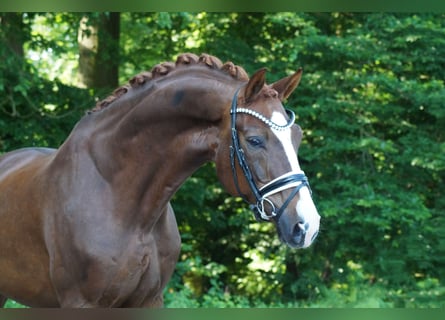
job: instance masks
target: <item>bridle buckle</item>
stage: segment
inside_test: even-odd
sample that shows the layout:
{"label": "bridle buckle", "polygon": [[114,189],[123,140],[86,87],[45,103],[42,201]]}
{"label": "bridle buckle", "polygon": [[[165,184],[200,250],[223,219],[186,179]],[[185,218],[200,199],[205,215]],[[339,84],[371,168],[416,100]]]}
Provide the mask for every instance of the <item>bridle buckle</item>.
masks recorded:
{"label": "bridle buckle", "polygon": [[[262,220],[269,221],[277,215],[276,207],[275,206],[273,202],[269,199],[265,197],[263,197],[257,202],[256,206],[257,212]],[[267,212],[265,206],[265,202],[271,208],[270,213],[269,215]]]}

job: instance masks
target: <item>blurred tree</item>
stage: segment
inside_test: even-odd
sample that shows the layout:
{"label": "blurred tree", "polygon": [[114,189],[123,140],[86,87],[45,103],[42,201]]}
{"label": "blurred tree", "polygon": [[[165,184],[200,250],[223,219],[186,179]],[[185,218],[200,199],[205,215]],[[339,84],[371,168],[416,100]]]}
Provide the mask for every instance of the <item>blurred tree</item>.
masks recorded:
{"label": "blurred tree", "polygon": [[57,79],[53,80],[44,78],[30,62],[26,51],[37,46],[50,47],[55,44],[50,41],[44,41],[39,35],[35,36],[31,30],[34,22],[41,15],[33,13],[5,13],[0,16],[2,27],[0,31],[0,56],[2,60],[0,67],[0,88],[2,95],[0,102],[0,151],[3,152],[26,146],[57,146],[64,140],[74,124],[83,112],[86,99],[90,95],[87,91],[65,85]]}
{"label": "blurred tree", "polygon": [[26,28],[22,18],[22,14],[13,12],[0,13],[0,23],[3,37],[4,37],[3,41],[7,48],[19,58],[24,58],[24,49],[23,47],[25,42],[29,37],[29,30]]}
{"label": "blurred tree", "polygon": [[78,34],[79,56],[79,77],[81,85],[88,88],[101,89],[112,89],[118,85],[119,51],[120,23],[120,12],[105,12],[85,15],[80,19]]}

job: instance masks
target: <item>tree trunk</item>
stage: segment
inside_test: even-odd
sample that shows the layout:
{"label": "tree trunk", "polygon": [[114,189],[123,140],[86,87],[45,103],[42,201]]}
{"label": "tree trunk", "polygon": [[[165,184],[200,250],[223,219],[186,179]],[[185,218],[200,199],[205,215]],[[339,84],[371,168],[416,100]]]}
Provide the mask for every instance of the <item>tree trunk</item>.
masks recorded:
{"label": "tree trunk", "polygon": [[119,50],[120,20],[120,13],[100,13],[97,15],[84,16],[81,20],[78,34],[79,56],[79,78],[80,86],[95,89],[110,89],[115,88],[118,84]]}
{"label": "tree trunk", "polygon": [[0,18],[1,34],[6,47],[20,59],[23,59],[24,55],[24,51],[23,46],[26,38],[26,34],[22,17],[22,13],[9,12],[5,13],[1,13]]}

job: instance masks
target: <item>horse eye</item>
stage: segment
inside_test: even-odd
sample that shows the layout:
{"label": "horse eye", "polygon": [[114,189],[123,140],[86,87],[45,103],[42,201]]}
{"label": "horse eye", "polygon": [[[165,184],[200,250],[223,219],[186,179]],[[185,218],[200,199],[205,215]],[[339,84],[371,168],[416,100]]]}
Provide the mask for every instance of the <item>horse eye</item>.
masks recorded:
{"label": "horse eye", "polygon": [[256,148],[260,148],[264,147],[264,142],[263,138],[259,137],[249,137],[246,139],[249,145]]}

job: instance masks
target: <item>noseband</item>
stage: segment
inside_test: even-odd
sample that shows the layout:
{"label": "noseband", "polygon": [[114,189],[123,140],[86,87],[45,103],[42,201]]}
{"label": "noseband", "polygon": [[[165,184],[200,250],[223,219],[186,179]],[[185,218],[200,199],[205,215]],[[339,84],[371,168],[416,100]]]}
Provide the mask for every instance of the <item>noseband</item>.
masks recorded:
{"label": "noseband", "polygon": [[[271,181],[260,188],[258,188],[255,182],[251,171],[246,161],[242,147],[240,146],[238,134],[236,127],[236,117],[238,113],[243,113],[255,117],[273,129],[279,131],[288,130],[294,123],[295,119],[295,115],[293,111],[286,109],[286,112],[290,119],[286,125],[282,126],[275,123],[261,114],[251,109],[241,108],[237,108],[238,89],[235,93],[232,101],[231,110],[231,122],[232,144],[230,147],[230,153],[232,172],[236,188],[241,197],[247,202],[249,202],[241,192],[238,182],[237,172],[235,166],[235,157],[243,173],[256,200],[256,204],[249,204],[257,220],[270,221],[274,219],[278,220],[293,198],[297,195],[301,188],[306,187],[311,191],[308,180],[303,172],[288,172]],[[290,188],[294,188],[291,193],[281,207],[277,210],[273,202],[267,197]],[[266,212],[268,206],[270,209],[270,214]]]}

